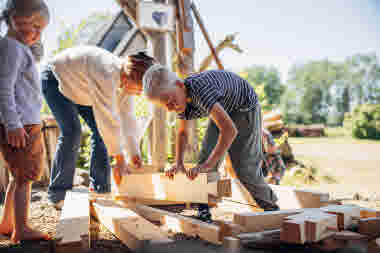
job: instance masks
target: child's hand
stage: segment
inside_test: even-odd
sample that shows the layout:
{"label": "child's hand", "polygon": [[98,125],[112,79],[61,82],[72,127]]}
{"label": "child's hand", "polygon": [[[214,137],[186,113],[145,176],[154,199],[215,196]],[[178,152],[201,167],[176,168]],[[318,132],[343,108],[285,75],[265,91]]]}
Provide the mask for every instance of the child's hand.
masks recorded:
{"label": "child's hand", "polygon": [[7,131],[7,140],[8,144],[15,148],[23,148],[26,146],[28,135],[24,128],[18,128],[11,130]]}
{"label": "child's hand", "polygon": [[114,180],[116,184],[116,185],[120,185],[122,178],[123,175],[130,174],[130,169],[128,165],[126,163],[123,155],[117,155],[115,158],[116,162],[113,168],[112,169]]}
{"label": "child's hand", "polygon": [[179,172],[184,172],[185,170],[184,164],[183,163],[179,163],[177,164],[170,169],[165,172],[165,175],[170,178],[169,179],[173,180],[174,179],[174,175],[178,173]]}

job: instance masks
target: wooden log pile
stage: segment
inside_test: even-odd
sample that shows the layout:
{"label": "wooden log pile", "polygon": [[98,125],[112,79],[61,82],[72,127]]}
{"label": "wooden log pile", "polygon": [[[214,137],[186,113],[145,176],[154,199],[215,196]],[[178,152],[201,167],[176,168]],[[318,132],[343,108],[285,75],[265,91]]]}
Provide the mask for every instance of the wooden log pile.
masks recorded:
{"label": "wooden log pile", "polygon": [[290,137],[321,137],[326,136],[325,131],[325,126],[322,124],[314,124],[310,125],[300,125],[290,126],[286,127],[286,131],[288,132]]}

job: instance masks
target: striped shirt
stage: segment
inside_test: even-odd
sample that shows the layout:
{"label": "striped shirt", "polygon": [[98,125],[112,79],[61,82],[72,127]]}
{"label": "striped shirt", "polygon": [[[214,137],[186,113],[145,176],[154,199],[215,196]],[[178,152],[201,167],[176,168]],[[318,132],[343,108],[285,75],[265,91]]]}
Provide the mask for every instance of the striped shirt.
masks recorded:
{"label": "striped shirt", "polygon": [[192,101],[187,103],[186,110],[178,115],[178,118],[188,120],[200,118],[208,116],[214,104],[218,102],[224,109],[228,113],[239,111],[241,112],[254,110],[258,102],[257,96],[252,86],[245,80],[236,74],[234,73],[222,70],[213,70],[195,74],[190,76],[183,81],[187,90],[187,97]]}

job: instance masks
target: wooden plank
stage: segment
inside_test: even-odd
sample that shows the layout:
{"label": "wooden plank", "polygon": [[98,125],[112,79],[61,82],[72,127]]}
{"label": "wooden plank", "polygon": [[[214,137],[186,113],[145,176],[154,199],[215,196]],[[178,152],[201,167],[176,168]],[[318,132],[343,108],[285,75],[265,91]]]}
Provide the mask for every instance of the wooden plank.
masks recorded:
{"label": "wooden plank", "polygon": [[303,210],[285,210],[283,211],[277,211],[259,212],[253,213],[255,212],[247,212],[235,214],[233,218],[233,222],[242,226],[249,232],[259,232],[263,231],[268,230],[280,229],[283,223],[283,219],[289,216],[295,215],[303,212]]}
{"label": "wooden plank", "polygon": [[185,205],[187,203],[183,201],[178,201],[160,200],[154,199],[140,198],[124,196],[116,196],[113,198],[117,201],[125,201],[151,206],[155,206],[174,205],[181,205],[181,204]]}
{"label": "wooden plank", "polygon": [[360,219],[358,223],[359,228],[358,232],[365,235],[374,236],[379,235],[380,237],[380,217],[376,217],[374,218],[370,218]]}
{"label": "wooden plank", "polygon": [[163,200],[180,202],[203,203],[208,203],[210,194],[217,197],[230,196],[230,180],[227,179],[223,180],[209,181],[218,178],[218,173],[210,173],[200,173],[197,178],[193,180],[188,179],[186,175],[182,173],[177,174],[174,178],[174,180],[169,179],[164,173],[140,174],[131,174],[124,176],[121,183],[116,192],[116,195],[126,196],[134,198],[158,200]]}
{"label": "wooden plank", "polygon": [[191,8],[194,14],[194,16],[200,27],[203,35],[214,57],[215,61],[217,64],[219,69],[223,70],[224,68],[217,54],[206,29],[201,17],[194,3],[192,3],[191,6]]}
{"label": "wooden plank", "polygon": [[305,220],[301,219],[300,220],[294,219],[290,219],[283,223],[280,237],[282,241],[290,243],[296,243],[303,244],[307,241],[306,234],[306,224]]}
{"label": "wooden plank", "polygon": [[[328,237],[333,235],[338,229],[337,215],[327,213],[317,209],[311,210],[305,210],[305,212],[291,216],[286,217],[283,222],[282,229],[282,235],[281,239],[287,242],[294,243],[304,244],[306,242],[317,242],[322,240]],[[298,237],[292,236],[297,233]]]}
{"label": "wooden plank", "polygon": [[338,221],[338,226],[339,230],[343,230],[348,228],[349,226],[353,224],[353,218],[359,218],[361,213],[361,211],[360,207],[352,205],[331,205],[324,207],[320,208],[322,211],[333,214],[337,215]]}
{"label": "wooden plank", "polygon": [[209,242],[216,244],[220,244],[220,234],[221,230],[219,226],[211,224],[177,214],[155,208],[150,207],[139,204],[127,202],[121,202],[117,202],[124,205],[137,213],[146,219],[152,221],[160,222],[162,224],[168,229],[174,232],[178,233],[182,233],[186,234],[190,236],[198,236],[202,239]]}
{"label": "wooden plank", "polygon": [[144,249],[147,245],[158,244],[165,244],[174,242],[167,237],[166,233],[157,226],[151,223],[133,211],[119,206],[109,201],[102,201],[100,200],[93,203],[94,208],[101,223],[130,249],[135,251]]}
{"label": "wooden plank", "polygon": [[240,234],[246,233],[247,231],[243,226],[236,224],[230,221],[218,220],[216,222],[220,228],[220,232],[219,233],[220,237],[220,241],[223,241],[223,238],[232,236],[232,237],[236,236]]}
{"label": "wooden plank", "polygon": [[318,208],[323,206],[322,202],[329,200],[329,194],[311,190],[304,189],[300,189],[289,187],[274,185],[270,185],[270,186],[278,198],[277,204],[281,210],[288,209],[314,208]]}
{"label": "wooden plank", "polygon": [[58,225],[57,224],[56,230],[57,246],[62,253],[68,249],[73,249],[75,248],[79,250],[83,248],[84,241],[88,240],[89,224],[89,203],[88,194],[87,190],[81,189],[76,189],[67,192],[66,195],[64,204]]}

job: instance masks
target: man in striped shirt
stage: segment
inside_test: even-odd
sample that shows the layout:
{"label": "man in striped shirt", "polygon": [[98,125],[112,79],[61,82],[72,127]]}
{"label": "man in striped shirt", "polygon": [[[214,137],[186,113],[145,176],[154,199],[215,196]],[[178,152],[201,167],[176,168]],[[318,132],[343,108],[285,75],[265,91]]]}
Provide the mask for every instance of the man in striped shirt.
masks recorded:
{"label": "man in striped shirt", "polygon": [[[232,72],[220,70],[208,71],[192,75],[184,80],[179,79],[176,75],[160,65],[155,65],[146,71],[143,78],[143,91],[147,98],[154,103],[178,114],[179,122],[176,145],[176,165],[167,172],[168,176],[172,177],[179,171],[184,171],[190,179],[194,179],[200,172],[207,172],[216,169],[219,163],[228,151],[235,172],[239,179],[251,194],[259,206],[265,210],[277,210],[276,197],[271,189],[265,182],[260,165],[263,158],[262,147],[262,127],[261,110],[257,95],[248,82]],[[197,119],[204,117],[211,117],[203,143],[198,165],[185,171],[183,159],[188,135],[187,120]]]}

